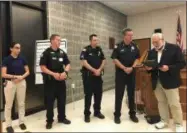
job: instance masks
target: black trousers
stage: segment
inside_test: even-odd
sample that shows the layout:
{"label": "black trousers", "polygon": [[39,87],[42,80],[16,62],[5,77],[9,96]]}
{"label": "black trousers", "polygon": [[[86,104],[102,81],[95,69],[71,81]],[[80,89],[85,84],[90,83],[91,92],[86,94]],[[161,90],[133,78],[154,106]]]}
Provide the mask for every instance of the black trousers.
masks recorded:
{"label": "black trousers", "polygon": [[135,72],[132,72],[132,73],[128,75],[123,72],[116,71],[115,86],[115,109],[114,116],[116,117],[120,117],[121,115],[121,110],[122,104],[125,88],[126,85],[127,87],[128,103],[129,111],[129,115],[131,116],[136,114],[135,109]]}
{"label": "black trousers", "polygon": [[94,76],[85,74],[81,77],[83,78],[83,82],[85,98],[84,100],[85,104],[84,114],[85,116],[89,116],[91,114],[90,109],[92,97],[93,94],[94,96],[94,104],[93,106],[94,110],[94,114],[96,114],[100,113],[101,108],[102,92],[103,91],[102,84],[103,84],[102,77],[100,76]]}
{"label": "black trousers", "polygon": [[53,120],[54,114],[54,104],[56,98],[57,100],[57,106],[58,116],[58,120],[61,121],[65,119],[66,117],[65,112],[66,96],[66,86],[65,81],[64,81],[49,80],[44,83],[44,103],[47,111],[46,114],[47,119],[46,121],[50,123],[51,123],[55,120]]}

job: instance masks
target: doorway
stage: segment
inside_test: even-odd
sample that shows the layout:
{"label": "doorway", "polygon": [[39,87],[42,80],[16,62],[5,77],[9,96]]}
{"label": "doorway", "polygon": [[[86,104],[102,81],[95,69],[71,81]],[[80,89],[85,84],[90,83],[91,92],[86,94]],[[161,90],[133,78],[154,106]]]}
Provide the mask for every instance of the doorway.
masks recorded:
{"label": "doorway", "polygon": [[144,51],[152,49],[151,48],[151,38],[144,38],[140,39],[135,39],[133,40],[137,45],[139,49],[140,53],[140,56],[143,56],[141,55],[145,52]]}
{"label": "doorway", "polygon": [[[22,51],[21,54],[25,57],[28,62],[28,63],[30,70],[30,74],[28,78],[26,79],[27,81],[26,107],[26,115],[28,115],[44,109],[43,94],[43,86],[39,85],[35,85],[34,68],[35,46],[35,42],[36,40],[40,40],[47,39],[47,21],[46,6],[46,2],[44,1],[31,1],[25,2],[19,1],[13,1],[7,2],[9,1],[5,2],[0,2],[1,11],[0,18],[2,25],[3,29],[1,30],[2,40],[0,43],[2,44],[2,54],[1,59],[2,61],[5,57],[9,55],[9,47],[12,42],[16,42],[20,43],[22,47]],[[13,106],[12,112],[13,114],[13,119],[15,119],[19,116],[17,114],[18,111],[17,106]],[[1,111],[5,110],[4,109],[4,102],[1,107]],[[2,88],[1,90],[1,94],[4,94]],[[5,101],[2,98],[1,96],[1,101]]]}

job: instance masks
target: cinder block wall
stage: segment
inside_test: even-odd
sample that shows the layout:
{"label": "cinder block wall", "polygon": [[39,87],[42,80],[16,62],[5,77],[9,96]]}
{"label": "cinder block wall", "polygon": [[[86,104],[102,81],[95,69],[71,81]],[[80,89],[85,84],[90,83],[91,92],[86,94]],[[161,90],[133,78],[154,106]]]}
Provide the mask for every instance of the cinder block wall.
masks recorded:
{"label": "cinder block wall", "polygon": [[70,102],[72,101],[71,96],[71,83],[74,82],[76,86],[74,92],[74,96],[75,100],[82,99],[84,95],[83,90],[82,80],[80,72],[81,67],[79,57],[80,53],[84,46],[89,44],[88,36],[93,33],[98,34],[100,41],[100,46],[102,47],[107,60],[107,64],[105,68],[105,74],[103,77],[104,85],[103,83],[104,90],[114,89],[114,66],[110,57],[112,50],[109,50],[109,37],[114,37],[117,43],[122,39],[121,30],[126,27],[127,21],[127,17],[124,15],[98,2],[82,2],[84,1],[70,2],[50,1],[47,3],[48,15],[48,30],[49,36],[54,33],[60,34],[62,38],[66,38],[68,41],[68,55],[71,62],[72,69],[69,75],[72,79],[67,81],[67,101]]}

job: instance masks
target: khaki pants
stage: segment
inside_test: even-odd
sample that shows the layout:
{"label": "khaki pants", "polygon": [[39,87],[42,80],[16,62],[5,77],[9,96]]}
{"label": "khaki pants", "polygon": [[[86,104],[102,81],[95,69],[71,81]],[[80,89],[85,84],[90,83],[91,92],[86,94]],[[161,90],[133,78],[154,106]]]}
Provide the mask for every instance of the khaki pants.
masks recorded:
{"label": "khaki pants", "polygon": [[163,120],[168,123],[169,123],[169,118],[170,120],[169,113],[169,108],[170,106],[171,113],[175,124],[181,124],[181,126],[183,122],[183,118],[182,111],[180,101],[179,94],[179,90],[178,88],[170,89],[164,89],[161,84],[160,81],[158,81],[157,86],[154,92],[155,92],[156,97],[158,102],[158,107],[161,118]]}
{"label": "khaki pants", "polygon": [[8,127],[12,125],[11,112],[12,107],[15,96],[16,94],[17,99],[19,114],[19,124],[20,124],[24,123],[25,109],[25,102],[26,86],[26,81],[24,80],[20,82],[21,83],[16,84],[11,81],[8,81],[7,84],[4,89],[5,99],[6,103],[5,104],[5,116],[6,126]]}

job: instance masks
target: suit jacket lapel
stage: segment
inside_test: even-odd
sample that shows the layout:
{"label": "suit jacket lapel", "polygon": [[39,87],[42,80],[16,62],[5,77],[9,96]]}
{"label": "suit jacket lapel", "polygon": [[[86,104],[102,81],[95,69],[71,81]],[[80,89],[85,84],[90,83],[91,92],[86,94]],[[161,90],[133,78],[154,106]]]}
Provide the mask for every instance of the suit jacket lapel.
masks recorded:
{"label": "suit jacket lapel", "polygon": [[165,46],[162,52],[161,59],[160,60],[160,64],[162,62],[165,56],[167,48],[167,43],[165,43]]}
{"label": "suit jacket lapel", "polygon": [[154,49],[153,54],[154,60],[155,58],[157,62],[157,51],[155,50]]}

